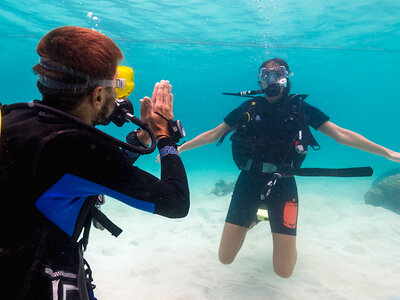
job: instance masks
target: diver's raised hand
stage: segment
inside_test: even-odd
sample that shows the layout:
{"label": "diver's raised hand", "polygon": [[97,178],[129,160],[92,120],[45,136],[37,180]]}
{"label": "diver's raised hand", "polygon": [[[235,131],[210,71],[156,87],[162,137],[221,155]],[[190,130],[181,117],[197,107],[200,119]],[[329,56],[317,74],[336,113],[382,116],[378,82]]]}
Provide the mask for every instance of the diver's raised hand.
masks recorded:
{"label": "diver's raised hand", "polygon": [[[149,125],[155,134],[157,136],[161,138],[163,136],[170,136],[168,128],[168,120],[173,118],[173,96],[171,92],[172,86],[170,85],[168,80],[162,80],[156,83],[153,91],[150,103],[151,107],[150,112],[147,116],[147,118]],[[148,97],[146,97],[142,100],[148,105]]]}
{"label": "diver's raised hand", "polygon": [[[141,121],[147,124],[149,124],[149,118],[152,112],[152,106],[151,99],[147,96],[142,99],[140,99],[140,117]],[[142,131],[138,133],[138,137],[144,144],[148,145],[151,143],[151,139],[149,134],[145,131]]]}
{"label": "diver's raised hand", "polygon": [[142,99],[140,99],[140,117],[141,121],[148,124],[148,120],[151,114],[152,110],[152,106],[151,99],[147,96],[146,96]]}
{"label": "diver's raised hand", "polygon": [[168,80],[162,80],[156,84],[153,91],[152,98],[151,97],[153,108],[153,112],[160,114],[167,119],[174,119],[173,110],[173,95],[171,92],[172,86],[170,85]]}

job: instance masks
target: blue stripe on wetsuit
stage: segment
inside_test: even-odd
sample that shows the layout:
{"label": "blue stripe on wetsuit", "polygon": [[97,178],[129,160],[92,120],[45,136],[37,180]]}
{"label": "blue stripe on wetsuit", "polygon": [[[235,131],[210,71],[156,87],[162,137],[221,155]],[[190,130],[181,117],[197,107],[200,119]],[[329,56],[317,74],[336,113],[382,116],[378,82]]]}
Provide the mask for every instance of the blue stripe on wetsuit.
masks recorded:
{"label": "blue stripe on wetsuit", "polygon": [[66,174],[57,182],[38,199],[35,204],[38,209],[50,220],[69,235],[72,237],[79,214],[84,202],[88,196],[103,194],[115,198],[128,205],[144,211],[154,213],[155,208],[155,204],[137,199],[90,181],[70,174]]}

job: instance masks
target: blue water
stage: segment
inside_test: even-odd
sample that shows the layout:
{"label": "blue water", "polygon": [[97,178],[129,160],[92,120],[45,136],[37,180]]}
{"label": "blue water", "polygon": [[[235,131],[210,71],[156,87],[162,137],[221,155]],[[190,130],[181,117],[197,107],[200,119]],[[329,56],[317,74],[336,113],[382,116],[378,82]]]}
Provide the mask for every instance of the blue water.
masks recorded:
{"label": "blue water", "polygon": [[[392,149],[400,149],[397,130],[397,113],[400,109],[400,103],[396,87],[399,77],[396,66],[400,65],[400,5],[392,1],[335,1],[334,5],[315,0],[303,1],[184,1],[160,1],[154,2],[130,1],[54,1],[50,3],[31,1],[29,5],[3,0],[0,12],[0,52],[3,59],[0,101],[6,103],[31,100],[40,97],[35,86],[36,79],[30,69],[38,60],[35,48],[41,36],[53,28],[64,25],[75,25],[93,28],[113,38],[125,54],[124,64],[134,67],[136,88],[131,97],[138,112],[138,99],[150,94],[155,81],[166,78],[172,82],[175,99],[175,116],[183,121],[189,139],[220,124],[225,115],[241,103],[241,98],[222,96],[223,91],[237,91],[257,88],[256,76],[259,65],[268,58],[279,57],[286,59],[295,75],[292,79],[292,92],[310,94],[308,101],[328,114],[334,123],[357,132],[378,143]],[[308,156],[306,166],[332,166],[372,165],[377,173],[396,166],[385,159],[344,147],[317,133],[322,150]],[[230,155],[230,142],[226,142],[219,148],[211,145],[185,153],[185,163],[188,169],[206,169],[229,170],[234,168]],[[105,128],[104,130],[122,139],[131,128]],[[138,162],[143,167],[152,168],[154,160],[153,155]]]}
{"label": "blue water", "polygon": [[[400,56],[400,2],[385,0],[328,1],[312,0],[298,1],[294,0],[208,1],[204,0],[122,1],[29,1],[29,4],[17,1],[0,0],[0,53],[2,57],[0,99],[2,103],[29,101],[40,97],[31,68],[39,59],[34,49],[41,37],[53,28],[65,25],[74,25],[92,28],[110,36],[118,45],[126,56],[123,64],[134,67],[136,88],[130,98],[134,104],[135,111],[139,113],[139,99],[151,94],[154,82],[167,78],[173,85],[175,117],[181,119],[186,129],[187,140],[222,123],[224,117],[245,99],[224,96],[220,93],[257,89],[257,69],[264,60],[274,57],[280,57],[286,60],[294,74],[291,78],[292,92],[309,94],[307,101],[329,115],[333,123],[361,134],[372,141],[396,151],[400,151],[399,127],[400,99],[398,91]],[[310,151],[304,166],[329,167],[373,166],[376,178],[380,173],[400,165],[383,158],[340,145],[319,132],[314,135],[322,147],[319,152]],[[227,139],[219,148],[212,144],[182,154],[188,172],[204,171],[237,173],[230,151],[230,143]],[[155,162],[156,153],[139,159],[138,166],[153,172],[159,172],[159,166]],[[118,128],[111,125],[101,129],[121,139],[133,128],[128,125]]]}

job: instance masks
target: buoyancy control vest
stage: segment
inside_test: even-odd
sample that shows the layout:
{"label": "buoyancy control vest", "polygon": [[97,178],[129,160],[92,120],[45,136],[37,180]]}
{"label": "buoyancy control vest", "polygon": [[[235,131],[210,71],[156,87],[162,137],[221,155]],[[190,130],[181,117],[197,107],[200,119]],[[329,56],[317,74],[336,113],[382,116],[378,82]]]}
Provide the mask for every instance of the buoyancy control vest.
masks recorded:
{"label": "buoyancy control vest", "polygon": [[281,100],[282,102],[266,108],[266,100],[260,97],[252,99],[244,103],[244,111],[240,117],[234,132],[231,137],[233,158],[239,169],[244,170],[258,172],[263,172],[265,164],[273,164],[278,168],[283,165],[290,165],[294,168],[298,168],[302,165],[307,153],[308,145],[317,151],[320,147],[313,136],[309,128],[303,105],[303,101],[309,95],[295,95],[293,94]]}
{"label": "buoyancy control vest", "polygon": [[[14,287],[15,294],[9,296],[18,299],[47,297],[51,299],[94,299],[91,271],[87,263],[83,258],[83,251],[87,248],[90,227],[93,219],[98,228],[101,225],[117,237],[121,230],[116,226],[99,210],[98,205],[101,200],[101,196],[88,196],[81,209],[75,227],[74,233],[70,236],[41,214],[36,209],[32,209],[34,203],[27,203],[34,200],[36,196],[31,193],[38,193],[31,187],[40,185],[36,175],[39,157],[46,144],[60,135],[81,130],[78,125],[63,121],[51,114],[31,109],[21,109],[10,114],[6,111],[2,111],[2,118],[8,118],[7,123],[12,125],[7,131],[3,131],[1,137],[3,141],[0,146],[7,148],[1,151],[1,185],[10,186],[15,190],[20,190],[16,199],[1,199],[4,213],[0,213],[0,223],[2,230],[0,245],[0,261],[5,270],[18,270],[18,277],[7,274],[1,275],[8,277],[1,280],[3,284],[7,284],[9,289]],[[7,211],[19,211],[20,219],[16,220],[7,214]],[[24,120],[24,125],[15,129],[11,128],[20,120]],[[13,232],[19,236],[11,236],[6,229],[10,227],[15,228]],[[5,144],[3,140],[8,140],[9,135],[13,136],[13,144]],[[26,227],[19,224],[20,220],[30,221]],[[19,179],[18,183],[10,177]],[[42,126],[46,123],[51,125]]]}

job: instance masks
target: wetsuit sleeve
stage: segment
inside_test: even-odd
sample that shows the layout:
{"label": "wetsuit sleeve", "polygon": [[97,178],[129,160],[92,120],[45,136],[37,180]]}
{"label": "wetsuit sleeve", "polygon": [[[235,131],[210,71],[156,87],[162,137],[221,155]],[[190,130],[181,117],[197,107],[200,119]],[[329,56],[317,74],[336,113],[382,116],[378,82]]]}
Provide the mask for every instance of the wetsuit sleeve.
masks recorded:
{"label": "wetsuit sleeve", "polygon": [[[161,158],[161,180],[154,176],[132,165],[132,162],[126,152],[90,133],[73,133],[60,135],[47,144],[41,155],[40,164],[38,168],[38,177],[47,177],[46,181],[51,182],[51,186],[44,187],[44,193],[40,198],[48,199],[57,195],[64,197],[66,202],[75,197],[75,199],[82,198],[92,195],[104,194],[123,202],[128,205],[142,210],[172,218],[186,217],[189,207],[189,191],[186,173],[175,144],[171,138],[165,138],[159,141],[158,146]],[[54,202],[48,201],[47,205]],[[53,181],[49,176],[53,177]]]}
{"label": "wetsuit sleeve", "polygon": [[303,106],[305,113],[307,121],[307,124],[316,130],[325,122],[329,120],[329,116],[328,116],[320,110],[317,108],[311,105],[306,102],[303,102]]}
{"label": "wetsuit sleeve", "polygon": [[[183,164],[179,156],[175,142],[170,138],[164,138],[159,141],[157,146],[160,152],[161,166],[161,180],[157,180],[157,183],[163,191],[161,194],[165,197],[165,201],[159,201],[163,198],[159,198],[158,202],[155,208],[155,213],[169,217],[173,217],[177,215],[186,216],[189,209],[189,191],[187,177]],[[172,203],[174,207],[170,207]]]}

